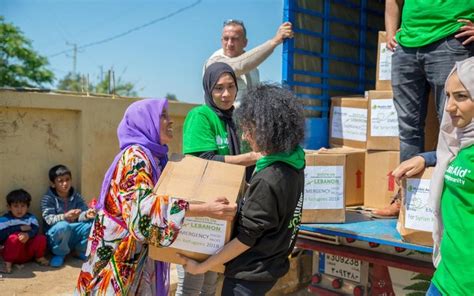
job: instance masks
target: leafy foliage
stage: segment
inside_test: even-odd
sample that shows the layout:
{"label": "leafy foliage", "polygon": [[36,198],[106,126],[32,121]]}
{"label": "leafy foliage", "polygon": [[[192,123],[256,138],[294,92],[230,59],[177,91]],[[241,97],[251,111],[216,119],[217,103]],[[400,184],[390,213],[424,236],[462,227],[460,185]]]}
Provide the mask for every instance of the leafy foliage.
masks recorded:
{"label": "leafy foliage", "polygon": [[41,87],[43,84],[52,82],[54,78],[53,72],[47,69],[48,62],[47,58],[40,55],[32,48],[31,41],[26,38],[19,28],[10,23],[5,22],[4,18],[0,15],[0,86],[21,87]]}
{"label": "leafy foliage", "polygon": [[[102,93],[109,94],[109,89],[113,89],[113,85],[110,85],[110,72],[107,72],[103,79],[96,84],[89,82],[89,85],[87,86],[86,80],[83,75],[77,74],[69,73],[63,78],[58,82],[57,89],[78,92],[83,92],[87,91],[97,93]],[[129,82],[124,82],[120,77],[115,84],[115,95],[133,97],[137,96],[137,92],[133,83]]]}
{"label": "leafy foliage", "polygon": [[165,96],[168,101],[178,101],[178,100],[175,94],[169,93],[168,92]]}

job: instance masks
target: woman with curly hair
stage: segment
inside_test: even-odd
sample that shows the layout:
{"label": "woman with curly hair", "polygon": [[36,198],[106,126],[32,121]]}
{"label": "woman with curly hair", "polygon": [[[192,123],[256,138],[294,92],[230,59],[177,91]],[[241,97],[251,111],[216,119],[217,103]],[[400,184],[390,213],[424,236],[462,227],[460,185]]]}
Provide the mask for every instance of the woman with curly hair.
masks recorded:
{"label": "woman with curly hair", "polygon": [[168,102],[164,99],[148,99],[135,102],[128,107],[117,131],[121,151],[117,155],[106,173],[97,205],[97,213],[89,238],[86,254],[88,258],[82,267],[77,284],[75,294],[86,295],[168,295],[169,264],[161,262],[155,262],[148,258],[148,244],[165,247],[172,244],[178,235],[185,216],[208,216],[224,219],[232,219],[235,214],[236,205],[230,205],[225,198],[217,198],[212,202],[200,204],[191,204],[175,197],[159,196],[154,193],[153,189],[167,161],[168,144],[173,138],[172,122],[168,114]]}
{"label": "woman with curly hair", "polygon": [[264,156],[256,162],[256,169],[251,179],[249,187],[240,203],[234,233],[235,237],[222,250],[201,263],[182,257],[186,260],[185,269],[192,274],[204,273],[213,266],[226,263],[225,278],[221,295],[263,295],[273,287],[277,280],[287,272],[289,267],[288,256],[294,247],[301,217],[303,199],[305,155],[299,144],[304,138],[304,119],[302,106],[291,92],[278,86],[265,84],[248,92],[247,96],[243,98],[241,105],[236,111],[236,117],[243,131],[243,136],[249,143],[253,151],[259,152]]}

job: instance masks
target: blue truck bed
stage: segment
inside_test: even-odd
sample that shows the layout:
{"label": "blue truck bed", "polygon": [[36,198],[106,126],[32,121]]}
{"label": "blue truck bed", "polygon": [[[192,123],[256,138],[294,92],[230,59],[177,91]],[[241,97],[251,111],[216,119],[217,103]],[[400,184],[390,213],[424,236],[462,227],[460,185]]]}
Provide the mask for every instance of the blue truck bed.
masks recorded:
{"label": "blue truck bed", "polygon": [[432,248],[424,246],[403,242],[399,233],[397,232],[396,227],[397,219],[372,219],[364,215],[357,212],[348,211],[346,214],[346,223],[342,224],[302,224],[300,229],[304,231],[336,236],[370,242],[378,243],[382,245],[394,246],[426,253],[432,253]]}

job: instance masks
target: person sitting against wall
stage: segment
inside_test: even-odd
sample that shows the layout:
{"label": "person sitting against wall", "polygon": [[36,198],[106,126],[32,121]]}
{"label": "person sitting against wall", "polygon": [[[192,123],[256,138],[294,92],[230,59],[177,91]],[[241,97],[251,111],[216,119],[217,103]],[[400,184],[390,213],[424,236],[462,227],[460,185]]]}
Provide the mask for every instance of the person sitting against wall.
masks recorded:
{"label": "person sitting against wall", "polygon": [[178,198],[155,195],[153,190],[167,161],[168,145],[173,137],[172,121],[169,116],[167,99],[147,99],[132,103],[127,109],[117,131],[121,152],[117,154],[105,175],[96,209],[97,213],[87,247],[87,261],[83,264],[76,286],[75,295],[168,295],[169,279],[169,264],[148,259],[148,244],[163,247],[170,246],[175,240],[181,228],[185,216],[205,216],[230,220],[234,218],[236,210],[236,204],[230,204],[225,197],[217,197],[211,202],[200,204],[191,204]]}
{"label": "person sitting against wall", "polygon": [[289,266],[288,258],[294,247],[301,219],[303,201],[305,154],[299,143],[304,139],[304,124],[303,107],[290,91],[274,85],[261,85],[251,90],[243,99],[241,105],[236,111],[236,116],[242,128],[244,137],[249,143],[253,150],[264,155],[256,163],[256,168],[246,192],[240,203],[234,230],[234,238],[220,251],[201,263],[184,257],[186,261],[185,268],[187,272],[194,274],[203,274],[214,266],[226,264],[225,277],[221,295],[263,295],[272,288],[278,279],[287,273]]}
{"label": "person sitting against wall", "polygon": [[436,166],[431,180],[430,199],[434,209],[435,223],[433,231],[434,247],[433,259],[436,270],[429,289],[426,295],[471,295],[474,284],[474,256],[472,256],[472,247],[474,243],[474,124],[474,56],[461,62],[457,62],[447,79],[445,87],[446,101],[439,136],[437,150],[424,157],[416,156],[400,164],[393,174],[397,180],[415,175],[423,170],[425,166],[436,162]]}
{"label": "person sitting against wall", "polygon": [[[183,130],[183,153],[192,155],[207,159],[233,164],[243,165],[248,167],[254,165],[261,156],[258,152],[251,152],[240,154],[240,143],[238,133],[233,119],[234,105],[238,90],[237,79],[233,70],[227,63],[217,62],[206,67],[203,78],[203,85],[205,96],[205,104],[192,109],[188,114],[185,120]],[[183,266],[177,265],[178,281],[176,295],[215,295],[217,280],[217,273],[209,271],[204,274],[194,275],[185,272]]]}
{"label": "person sitting against wall", "polygon": [[65,166],[60,164],[53,167],[49,170],[50,187],[41,200],[41,210],[44,223],[44,230],[48,241],[48,245],[53,256],[49,264],[53,267],[59,267],[63,266],[65,257],[72,251],[74,256],[84,261],[88,235],[92,225],[91,221],[95,216],[95,210],[88,207],[80,193],[72,187],[72,172]]}
{"label": "person sitting against wall", "polygon": [[3,246],[3,258],[5,262],[5,273],[11,273],[13,264],[23,264],[33,259],[39,264],[43,266],[49,265],[49,261],[45,258],[46,244],[46,237],[39,233],[39,224],[37,218],[28,211],[31,203],[31,195],[26,191],[22,189],[16,189],[7,194],[6,199],[8,212],[0,217],[0,246]]}

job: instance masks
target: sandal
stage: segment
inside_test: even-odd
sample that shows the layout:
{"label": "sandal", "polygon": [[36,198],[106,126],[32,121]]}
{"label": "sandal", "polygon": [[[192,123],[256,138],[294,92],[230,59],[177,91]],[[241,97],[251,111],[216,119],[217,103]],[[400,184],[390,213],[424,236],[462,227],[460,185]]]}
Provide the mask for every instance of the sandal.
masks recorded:
{"label": "sandal", "polygon": [[35,260],[39,265],[44,266],[49,266],[49,260],[48,260],[44,257],[39,257],[41,258],[36,258]]}

